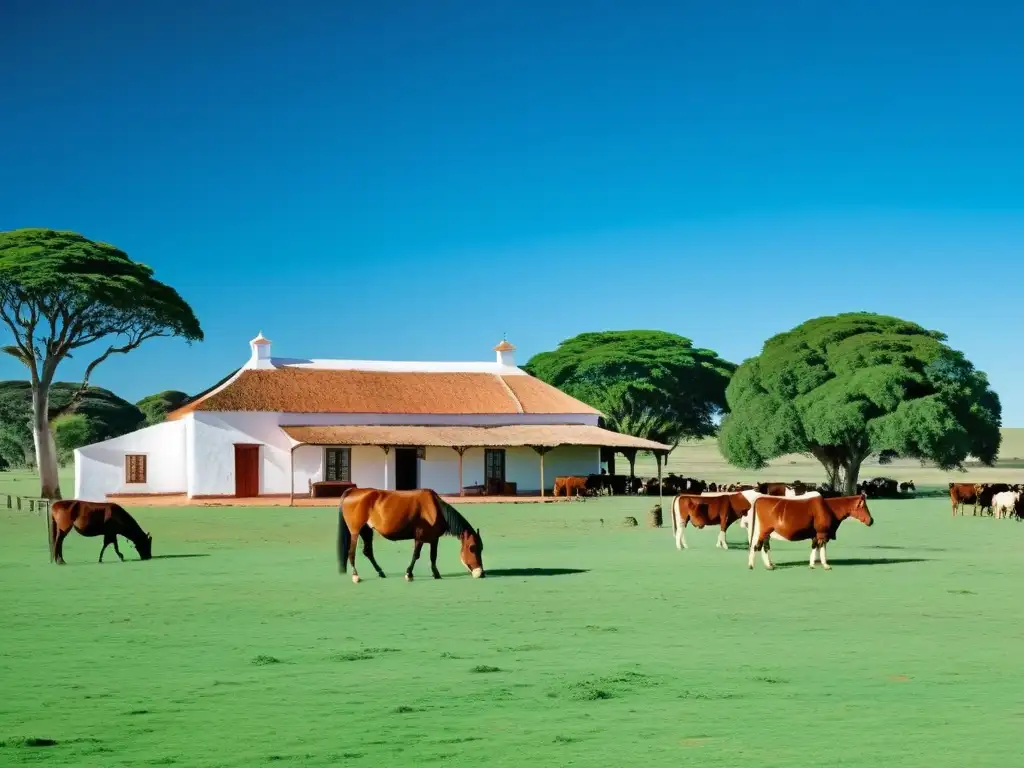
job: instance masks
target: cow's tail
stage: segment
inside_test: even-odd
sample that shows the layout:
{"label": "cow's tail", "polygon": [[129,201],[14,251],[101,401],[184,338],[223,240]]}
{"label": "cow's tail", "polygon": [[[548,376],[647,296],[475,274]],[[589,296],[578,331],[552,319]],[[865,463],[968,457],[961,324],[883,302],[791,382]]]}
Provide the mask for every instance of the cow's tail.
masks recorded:
{"label": "cow's tail", "polygon": [[679,523],[678,518],[678,502],[679,496],[674,496],[670,505],[670,513],[672,520],[672,533],[675,539],[678,535],[678,527]]}
{"label": "cow's tail", "polygon": [[48,541],[50,562],[54,562],[56,555],[56,549],[57,529],[53,509],[50,505],[47,511],[48,519],[47,523],[48,533]]}
{"label": "cow's tail", "polygon": [[338,526],[337,547],[340,573],[347,573],[347,563],[352,540],[352,535],[344,515],[344,496],[338,506]]}

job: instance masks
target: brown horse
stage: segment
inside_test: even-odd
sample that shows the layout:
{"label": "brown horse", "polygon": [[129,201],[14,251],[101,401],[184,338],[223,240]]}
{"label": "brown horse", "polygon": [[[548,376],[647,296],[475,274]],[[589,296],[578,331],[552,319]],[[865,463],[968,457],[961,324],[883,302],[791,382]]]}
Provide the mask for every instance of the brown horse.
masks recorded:
{"label": "brown horse", "polygon": [[816,557],[819,553],[823,567],[827,570],[832,570],[826,559],[826,546],[829,540],[835,540],[838,528],[842,521],[851,517],[869,526],[874,524],[864,495],[843,497],[825,498],[820,496],[793,498],[762,496],[755,499],[753,505],[752,535],[747,566],[753,570],[756,551],[761,551],[765,567],[770,570],[774,569],[770,556],[770,536],[774,533],[789,541],[811,540],[810,568],[815,568]]}
{"label": "brown horse", "polygon": [[750,502],[744,494],[740,493],[709,494],[703,495],[679,495],[674,498],[671,506],[672,524],[677,549],[688,548],[683,531],[687,524],[692,523],[696,529],[703,529],[706,525],[715,524],[721,525],[716,547],[728,549],[725,536],[728,528],[732,523],[744,517],[750,509]]}
{"label": "brown horse", "polygon": [[113,545],[116,555],[124,562],[124,557],[119,550],[116,536],[121,535],[133,543],[142,561],[152,558],[152,536],[146,533],[123,507],[112,502],[98,503],[76,500],[61,500],[52,504],[48,523],[49,541],[51,557],[57,564],[65,564],[62,553],[64,539],[74,527],[82,536],[92,537],[101,535],[105,538],[98,560],[102,563],[104,552],[108,545]]}
{"label": "brown horse", "polygon": [[347,490],[342,496],[339,507],[338,556],[341,573],[346,573],[348,563],[353,567],[353,583],[359,583],[360,579],[355,565],[356,547],[356,533],[363,541],[363,552],[381,579],[386,577],[373,556],[372,542],[375,531],[391,541],[414,540],[412,559],[405,575],[407,581],[413,581],[413,569],[424,543],[430,544],[431,575],[436,579],[441,578],[436,565],[438,539],[445,534],[459,538],[461,542],[460,560],[475,579],[484,576],[482,557],[483,544],[479,529],[475,530],[456,509],[444,501],[432,490],[393,491],[364,488]]}

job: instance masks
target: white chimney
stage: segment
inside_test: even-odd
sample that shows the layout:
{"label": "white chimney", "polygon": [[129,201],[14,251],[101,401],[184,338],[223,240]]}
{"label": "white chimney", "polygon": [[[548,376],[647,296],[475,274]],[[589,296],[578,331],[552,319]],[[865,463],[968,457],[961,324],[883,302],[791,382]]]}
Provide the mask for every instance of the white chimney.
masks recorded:
{"label": "white chimney", "polygon": [[494,349],[497,355],[496,360],[499,365],[511,367],[516,367],[514,354],[516,347],[503,339]]}
{"label": "white chimney", "polygon": [[251,369],[268,369],[272,367],[271,360],[271,342],[263,336],[261,330],[255,339],[250,340],[251,353],[251,357],[247,367]]}

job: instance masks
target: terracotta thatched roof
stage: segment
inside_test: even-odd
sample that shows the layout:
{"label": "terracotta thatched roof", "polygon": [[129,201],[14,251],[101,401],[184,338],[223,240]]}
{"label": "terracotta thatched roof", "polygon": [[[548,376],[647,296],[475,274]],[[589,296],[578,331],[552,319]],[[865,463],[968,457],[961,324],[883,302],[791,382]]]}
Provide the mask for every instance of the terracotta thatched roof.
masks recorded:
{"label": "terracotta thatched roof", "polygon": [[226,412],[251,411],[301,413],[434,414],[582,414],[597,415],[595,409],[530,376],[464,372],[407,372],[285,367],[261,370],[245,369],[218,388],[213,388],[170,414],[168,418],[177,418],[191,411],[213,411]]}
{"label": "terracotta thatched roof", "polygon": [[355,446],[366,445],[446,447],[498,447],[580,445],[651,450],[670,450],[670,446],[652,441],[621,434],[590,425],[515,425],[490,427],[458,426],[287,426],[282,428],[291,439],[301,444]]}

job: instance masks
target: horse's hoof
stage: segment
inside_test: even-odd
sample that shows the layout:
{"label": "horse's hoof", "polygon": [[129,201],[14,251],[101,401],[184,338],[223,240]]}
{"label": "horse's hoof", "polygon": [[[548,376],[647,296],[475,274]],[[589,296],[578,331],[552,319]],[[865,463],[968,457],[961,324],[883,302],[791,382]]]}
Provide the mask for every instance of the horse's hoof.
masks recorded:
{"label": "horse's hoof", "polygon": [[771,566],[766,566],[766,570],[775,570],[775,566],[773,565],[769,565]]}
{"label": "horse's hoof", "polygon": [[384,579],[386,578],[386,574],[382,572],[379,572],[378,574],[379,578]]}
{"label": "horse's hoof", "polygon": [[405,579],[408,583],[413,581],[413,575],[409,573],[405,574]]}
{"label": "horse's hoof", "polygon": [[825,569],[823,570],[830,571],[832,570],[832,567],[829,565],[826,565],[822,567]]}
{"label": "horse's hoof", "polygon": [[352,577],[352,582],[356,584],[360,583],[361,579],[360,578],[356,573]]}
{"label": "horse's hoof", "polygon": [[442,578],[440,574],[439,573],[436,573],[432,575],[435,580],[439,580]]}

